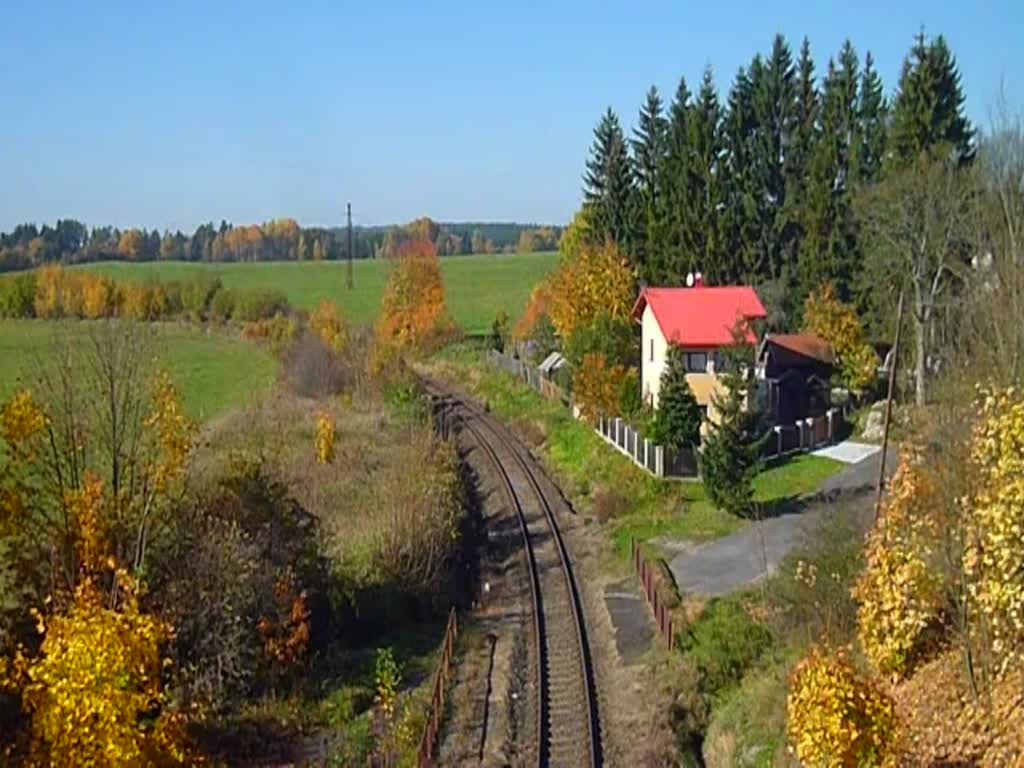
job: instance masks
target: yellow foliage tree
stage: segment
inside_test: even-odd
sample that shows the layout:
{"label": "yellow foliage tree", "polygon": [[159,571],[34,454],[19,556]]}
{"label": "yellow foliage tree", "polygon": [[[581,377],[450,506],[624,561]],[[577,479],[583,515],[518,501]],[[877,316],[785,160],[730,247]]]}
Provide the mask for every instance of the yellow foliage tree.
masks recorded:
{"label": "yellow foliage tree", "polygon": [[327,346],[337,352],[341,352],[347,344],[349,336],[349,330],[348,325],[339,307],[333,302],[323,298],[318,305],[309,316],[309,326],[321,339]]}
{"label": "yellow foliage tree", "polygon": [[42,766],[84,765],[97,766],[146,765],[162,766],[195,764],[197,756],[188,752],[180,715],[163,709],[167,704],[160,680],[165,666],[159,649],[171,637],[171,628],[139,610],[134,585],[124,571],[116,575],[120,583],[121,604],[116,610],[105,605],[104,594],[90,579],[80,583],[68,613],[55,615],[46,622],[39,616],[39,630],[45,634],[37,656],[30,658],[20,653],[13,663],[0,666],[0,687],[21,697],[22,708],[31,719],[31,741],[28,764]]}
{"label": "yellow foliage tree", "polygon": [[939,620],[943,609],[943,578],[936,562],[940,543],[939,520],[934,512],[937,489],[925,471],[919,455],[911,448],[901,454],[899,466],[891,482],[882,513],[866,540],[866,566],[853,589],[853,595],[858,604],[858,635],[865,652],[875,668],[882,674],[900,676],[907,672],[921,651],[927,630]]}
{"label": "yellow foliage tree", "polygon": [[140,283],[127,283],[122,286],[121,306],[124,317],[132,320],[143,321],[151,319],[152,315],[152,294],[148,286]]}
{"label": "yellow foliage tree", "polygon": [[827,768],[855,768],[873,766],[897,766],[898,723],[893,700],[873,681],[859,674],[844,649],[815,648],[793,671],[787,703],[787,731],[790,744],[803,766]]}
{"label": "yellow foliage tree", "polygon": [[1024,539],[1024,395],[1013,387],[999,390],[981,390],[978,400],[979,418],[973,434],[971,448],[971,472],[976,485],[969,499],[964,500],[968,532],[964,563],[970,594],[987,628],[997,672],[1001,673],[1024,660]]}
{"label": "yellow foliage tree", "polygon": [[82,295],[82,314],[89,319],[96,319],[112,316],[114,308],[116,288],[110,279],[92,274],[86,274],[81,277],[80,291]]}
{"label": "yellow foliage tree", "polygon": [[36,290],[34,302],[34,310],[37,317],[45,319],[55,319],[61,317],[63,313],[64,269],[58,265],[48,265],[39,269],[36,274]]}
{"label": "yellow foliage tree", "polygon": [[144,234],[138,229],[133,228],[125,231],[121,234],[118,244],[118,252],[121,257],[128,259],[134,259],[138,258],[142,251],[144,244]]}
{"label": "yellow foliage tree", "polygon": [[878,359],[873,349],[866,343],[862,326],[854,308],[842,302],[836,297],[831,283],[825,283],[819,290],[808,295],[805,303],[804,322],[805,330],[814,333],[831,344],[839,363],[841,376],[845,385],[852,391],[859,394],[875,380]]}
{"label": "yellow foliage tree", "polygon": [[558,335],[564,340],[569,338],[576,328],[589,325],[603,315],[615,320],[628,320],[635,297],[635,279],[626,259],[616,244],[609,242],[599,245],[582,242],[571,252],[566,252],[556,271],[550,276],[550,300],[549,315]]}
{"label": "yellow foliage tree", "polygon": [[155,435],[157,451],[150,469],[153,489],[157,495],[165,494],[170,486],[182,476],[193,447],[196,428],[195,422],[186,414],[181,404],[179,395],[171,377],[166,371],[158,371],[153,382],[150,409],[144,424]]}
{"label": "yellow foliage tree", "polygon": [[609,365],[604,353],[587,353],[583,358],[582,363],[574,373],[573,382],[573,394],[584,418],[593,424],[600,416],[609,416],[618,412],[618,401],[628,370],[624,365]]}
{"label": "yellow foliage tree", "polygon": [[519,341],[526,341],[531,337],[540,319],[548,314],[548,310],[550,303],[550,287],[547,281],[543,280],[532,289],[526,308],[513,329],[513,338]]}
{"label": "yellow foliage tree", "polygon": [[318,463],[323,464],[329,464],[333,462],[334,456],[334,448],[336,436],[334,423],[329,413],[322,411],[317,415],[316,424],[316,454]]}
{"label": "yellow foliage tree", "polygon": [[451,323],[448,317],[439,259],[433,243],[422,239],[405,241],[400,247],[385,284],[376,334],[378,346],[384,351],[422,351],[451,328]]}

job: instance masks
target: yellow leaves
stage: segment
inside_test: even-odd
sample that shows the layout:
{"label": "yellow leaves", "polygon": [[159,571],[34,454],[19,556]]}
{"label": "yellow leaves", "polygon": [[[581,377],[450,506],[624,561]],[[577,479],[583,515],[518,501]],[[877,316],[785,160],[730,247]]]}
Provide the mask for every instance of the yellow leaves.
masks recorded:
{"label": "yellow leaves", "polygon": [[155,486],[158,493],[165,493],[172,482],[182,475],[188,458],[191,454],[196,427],[194,422],[185,414],[180,402],[177,391],[169,375],[164,370],[157,374],[153,387],[151,408],[144,425],[155,432],[158,451],[158,455],[153,468]]}
{"label": "yellow leaves", "polygon": [[321,464],[329,464],[333,462],[335,454],[334,448],[336,436],[334,423],[329,413],[322,411],[316,417],[316,435],[315,442],[317,461]]}
{"label": "yellow leaves", "polygon": [[162,711],[166,701],[160,684],[163,665],[159,647],[170,638],[170,628],[156,619],[139,612],[130,581],[124,587],[132,595],[118,611],[105,606],[102,592],[88,579],[78,586],[69,612],[51,617],[38,656],[16,662],[13,676],[9,664],[0,667],[0,678],[16,679],[14,689],[21,693],[22,708],[31,718],[31,765],[88,765],[101,766],[163,764],[187,764],[187,752],[176,716]]}
{"label": "yellow leaves", "polygon": [[906,672],[920,650],[927,629],[939,619],[943,606],[943,580],[934,562],[939,540],[938,522],[933,512],[937,490],[924,470],[920,458],[913,449],[907,449],[901,455],[881,516],[867,537],[866,550],[866,565],[852,591],[858,603],[858,635],[867,657],[881,674],[899,676]]}
{"label": "yellow leaves", "polygon": [[832,284],[826,282],[819,290],[808,295],[805,303],[804,324],[806,330],[816,334],[831,344],[838,360],[843,381],[852,391],[860,393],[874,381],[878,362],[877,355],[864,339],[863,329],[854,308],[841,302],[835,297]]}
{"label": "yellow leaves", "polygon": [[843,649],[815,648],[793,671],[787,703],[787,728],[790,745],[802,764],[809,766],[862,766],[897,765],[895,751],[898,724],[893,700],[871,680],[859,674]]}
{"label": "yellow leaves", "polygon": [[78,552],[80,565],[87,572],[98,572],[107,564],[106,549],[104,542],[104,524],[102,514],[104,497],[102,481],[87,471],[84,476],[82,487],[65,490],[65,507],[69,517],[78,528]]}
{"label": "yellow leaves", "polygon": [[47,417],[42,409],[35,401],[30,391],[24,390],[17,393],[0,408],[0,434],[6,442],[14,446],[18,446],[46,428],[48,421]]}
{"label": "yellow leaves", "polygon": [[573,378],[573,393],[585,419],[594,423],[600,416],[608,416],[617,412],[619,395],[622,389],[622,383],[627,374],[627,369],[621,365],[609,365],[606,356],[602,353],[587,353],[583,358],[581,365],[576,371]]}
{"label": "yellow leaves", "polygon": [[421,352],[450,328],[440,265],[434,245],[429,241],[420,239],[403,242],[385,284],[376,334],[380,357],[385,360],[390,353],[408,351]]}
{"label": "yellow leaves", "polygon": [[513,330],[513,338],[519,341],[526,341],[531,337],[537,324],[541,318],[548,314],[548,310],[551,298],[549,285],[547,280],[543,280],[532,289],[526,309],[517,322]]}
{"label": "yellow leaves", "polygon": [[309,317],[309,326],[312,331],[317,334],[326,345],[336,352],[342,352],[349,341],[349,328],[339,307],[333,302],[323,299]]}
{"label": "yellow leaves", "polygon": [[549,314],[556,331],[562,339],[568,339],[576,328],[591,324],[597,317],[604,315],[616,320],[628,320],[634,299],[634,276],[625,257],[613,242],[598,246],[580,242],[571,257],[564,258],[557,269],[550,277],[550,299]]}
{"label": "yellow leaves", "polygon": [[1024,660],[1024,570],[1021,565],[1024,548],[1024,395],[1013,388],[998,390],[980,390],[976,404],[979,411],[979,419],[973,432],[971,448],[971,469],[975,482],[971,495],[965,501],[968,536],[964,560],[970,593],[987,625],[999,673],[1015,663]]}

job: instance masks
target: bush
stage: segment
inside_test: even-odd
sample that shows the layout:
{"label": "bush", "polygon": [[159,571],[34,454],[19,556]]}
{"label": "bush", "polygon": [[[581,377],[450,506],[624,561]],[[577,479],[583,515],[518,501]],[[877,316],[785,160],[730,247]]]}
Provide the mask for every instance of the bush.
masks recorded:
{"label": "bush", "polygon": [[858,766],[899,765],[894,751],[897,735],[897,722],[894,702],[871,680],[859,674],[843,649],[817,648],[794,669],[787,703],[789,740],[802,764],[809,766]]}
{"label": "bush", "polygon": [[291,391],[304,397],[321,398],[353,388],[357,380],[358,372],[355,366],[348,364],[317,335],[308,332],[302,334],[284,353],[282,369],[285,383]]}
{"label": "bush", "polygon": [[0,279],[0,317],[13,318],[29,318],[34,316],[34,303],[36,291],[36,278],[34,273],[30,272]]}
{"label": "bush", "polygon": [[234,317],[236,310],[236,301],[235,294],[227,288],[222,287],[214,293],[209,305],[209,319],[215,322],[222,323],[226,322]]}
{"label": "bush", "polygon": [[293,317],[279,314],[272,318],[246,323],[243,328],[243,336],[250,340],[266,343],[274,355],[280,356],[293,343],[298,331],[298,326]]}
{"label": "bush", "polygon": [[724,598],[710,601],[699,617],[688,628],[682,639],[682,650],[693,661],[699,673],[699,686],[702,694],[713,700],[721,699],[773,645],[773,635],[767,627],[752,618],[738,598]]}
{"label": "bush", "polygon": [[233,314],[236,319],[250,322],[270,318],[278,314],[288,314],[291,309],[286,296],[280,291],[276,290],[246,291],[238,296]]}
{"label": "bush", "polygon": [[618,415],[632,422],[636,422],[643,412],[644,406],[640,389],[640,377],[637,368],[628,368],[621,382],[618,398]]}
{"label": "bush", "polygon": [[192,320],[197,322],[207,319],[213,297],[224,288],[219,278],[203,275],[184,282],[181,286],[181,293],[182,307]]}
{"label": "bush", "polygon": [[592,423],[602,416],[613,416],[618,408],[620,394],[626,374],[626,369],[620,365],[611,365],[606,357],[601,353],[585,354],[581,366],[575,370],[572,390],[581,409],[584,418]]}

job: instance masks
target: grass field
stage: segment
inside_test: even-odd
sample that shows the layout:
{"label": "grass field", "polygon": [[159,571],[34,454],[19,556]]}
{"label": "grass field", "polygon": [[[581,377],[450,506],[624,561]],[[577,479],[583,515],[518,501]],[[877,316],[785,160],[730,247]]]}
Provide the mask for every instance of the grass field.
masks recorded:
{"label": "grass field", "polygon": [[[155,335],[154,348],[159,363],[168,370],[181,390],[184,403],[189,413],[198,420],[205,421],[247,400],[270,387],[276,372],[276,362],[270,354],[256,345],[213,333],[208,334],[201,329],[168,324],[160,326],[149,326]],[[71,338],[81,337],[88,332],[89,322],[55,322],[28,320],[1,320],[0,325],[0,400],[7,397],[19,386],[19,379],[30,365],[35,353],[44,352],[58,334],[70,334]]]}
{"label": "grass field", "polygon": [[[182,280],[201,274],[216,274],[228,288],[247,289],[279,289],[285,293],[293,305],[302,308],[314,307],[323,297],[331,299],[341,305],[352,322],[371,323],[376,317],[388,266],[384,260],[361,260],[353,264],[355,288],[350,292],[346,286],[346,262],[276,262],[211,264],[183,262],[161,262],[139,263],[105,262],[82,267],[125,280],[143,280],[150,278],[165,280]],[[556,265],[557,253],[506,255],[482,255],[446,257],[441,260],[449,307],[455,321],[467,332],[489,331],[497,310],[502,309],[513,318],[517,317],[525,306],[532,287]]]}

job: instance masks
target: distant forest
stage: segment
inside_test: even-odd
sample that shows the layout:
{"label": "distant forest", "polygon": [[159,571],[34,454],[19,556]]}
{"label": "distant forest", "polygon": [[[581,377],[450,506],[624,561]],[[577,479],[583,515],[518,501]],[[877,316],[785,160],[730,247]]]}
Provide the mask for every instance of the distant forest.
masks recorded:
{"label": "distant forest", "polygon": [[[21,224],[8,233],[0,233],[0,272],[33,268],[49,263],[71,264],[107,260],[142,261],[173,260],[216,262],[291,260],[333,260],[347,257],[347,236],[344,228],[301,227],[294,219],[280,218],[258,225],[235,226],[225,221],[216,226],[211,223],[201,225],[191,234],[133,228],[123,230],[113,227],[90,227],[74,219],[60,219],[54,225]],[[457,223],[437,223],[426,217],[404,225],[353,228],[353,256],[360,259],[389,257],[405,239],[428,238],[442,256],[476,253],[503,253],[551,250],[557,248],[562,228],[529,224],[473,222]]]}

